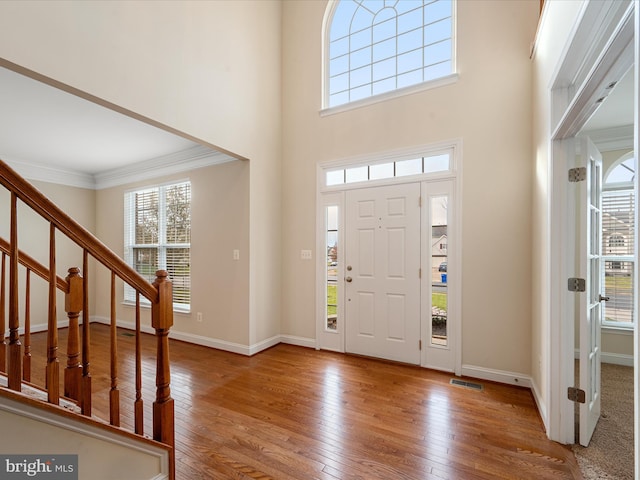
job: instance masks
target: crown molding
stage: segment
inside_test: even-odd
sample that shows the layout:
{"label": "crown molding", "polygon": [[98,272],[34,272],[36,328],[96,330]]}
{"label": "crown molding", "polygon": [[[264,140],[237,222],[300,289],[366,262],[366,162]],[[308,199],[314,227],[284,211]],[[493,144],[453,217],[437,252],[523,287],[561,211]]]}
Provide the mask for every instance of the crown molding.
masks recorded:
{"label": "crown molding", "polygon": [[39,181],[88,189],[95,189],[95,180],[93,175],[74,171],[66,170],[39,163],[4,157],[1,159],[4,161],[19,174],[28,180]]}
{"label": "crown molding", "polygon": [[224,153],[218,152],[204,146],[198,145],[175,153],[154,158],[97,174],[90,174],[62,169],[43,164],[6,157],[2,159],[21,175],[27,179],[81,188],[97,190],[160,177],[233,161],[237,159]]}
{"label": "crown molding", "polygon": [[236,160],[235,158],[223,153],[212,150],[204,146],[198,145],[181,151],[140,162],[94,175],[95,184],[94,188],[98,190],[140,181],[148,180],[195,169],[225,163]]}
{"label": "crown molding", "polygon": [[602,152],[627,149],[633,150],[634,146],[634,125],[627,125],[616,127],[587,131],[583,132],[591,139],[598,149],[598,150]]}

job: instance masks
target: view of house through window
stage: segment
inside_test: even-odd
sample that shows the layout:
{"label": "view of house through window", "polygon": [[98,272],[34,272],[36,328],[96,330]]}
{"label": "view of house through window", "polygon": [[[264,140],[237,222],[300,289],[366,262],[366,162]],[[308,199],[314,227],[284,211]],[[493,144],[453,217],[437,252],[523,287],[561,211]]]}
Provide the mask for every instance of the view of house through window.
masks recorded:
{"label": "view of house through window", "polygon": [[443,77],[453,73],[453,0],[342,0],[337,3],[329,25],[327,50],[326,107],[333,107]]}
{"label": "view of house through window", "polygon": [[605,180],[602,198],[602,236],[604,271],[604,296],[609,297],[609,301],[604,303],[603,326],[629,327],[633,326],[633,317],[634,291],[633,280],[635,264],[634,257],[635,231],[635,197],[633,187],[633,178],[635,174],[635,160],[631,158],[620,163],[612,169]]}
{"label": "view of house through window", "polygon": [[[191,295],[190,274],[191,204],[191,186],[189,181],[180,183],[158,186],[125,193],[125,259],[134,269],[151,282],[155,279],[155,271],[166,269],[173,284],[173,302],[176,309],[189,310]],[[125,301],[135,301],[135,293],[130,287],[125,286]]]}
{"label": "view of house through window", "polygon": [[448,268],[447,255],[448,222],[447,218],[448,196],[436,196],[431,198],[431,246],[432,270],[431,274],[432,288],[431,327],[431,343],[435,345],[446,346],[448,341],[447,329],[448,295]]}

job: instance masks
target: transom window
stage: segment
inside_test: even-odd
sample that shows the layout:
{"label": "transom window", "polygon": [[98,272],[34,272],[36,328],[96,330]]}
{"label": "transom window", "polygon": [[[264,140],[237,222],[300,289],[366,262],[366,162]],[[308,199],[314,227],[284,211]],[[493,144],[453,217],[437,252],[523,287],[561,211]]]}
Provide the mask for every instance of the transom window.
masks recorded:
{"label": "transom window", "polygon": [[440,78],[454,73],[453,20],[453,0],[338,0],[328,25],[327,50],[327,69],[325,106],[333,107]]}
{"label": "transom window", "polygon": [[442,153],[433,155],[392,161],[385,163],[379,163],[327,170],[325,176],[326,186],[331,186],[361,182],[389,179],[396,177],[434,173],[450,171],[451,167],[450,160],[451,153]]}
{"label": "transom window", "polygon": [[[152,187],[125,193],[124,231],[125,237],[125,260],[139,273],[151,282],[155,280],[155,272],[160,269],[167,271],[173,284],[173,302],[175,310],[190,311],[190,258],[191,186],[190,182],[177,183]],[[125,289],[125,302],[135,302],[135,291],[127,285]]]}

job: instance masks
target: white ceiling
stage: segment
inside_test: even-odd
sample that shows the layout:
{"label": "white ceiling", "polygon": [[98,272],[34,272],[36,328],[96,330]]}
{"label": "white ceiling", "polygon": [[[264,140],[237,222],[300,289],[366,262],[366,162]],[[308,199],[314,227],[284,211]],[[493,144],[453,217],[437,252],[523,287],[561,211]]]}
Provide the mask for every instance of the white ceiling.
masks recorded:
{"label": "white ceiling", "polygon": [[0,158],[10,164],[19,163],[41,166],[46,170],[57,169],[91,176],[109,172],[141,162],[147,162],[157,158],[186,151],[202,150],[201,146],[196,143],[28,77],[0,67]]}

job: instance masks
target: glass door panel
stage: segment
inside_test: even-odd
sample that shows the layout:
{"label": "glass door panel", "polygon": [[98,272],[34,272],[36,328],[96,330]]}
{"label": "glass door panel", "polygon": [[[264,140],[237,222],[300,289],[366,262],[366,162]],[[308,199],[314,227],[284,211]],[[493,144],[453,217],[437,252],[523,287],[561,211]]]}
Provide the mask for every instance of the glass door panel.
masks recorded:
{"label": "glass door panel", "polygon": [[326,223],[327,227],[326,236],[326,263],[327,267],[326,274],[327,293],[326,297],[326,315],[327,319],[325,329],[333,331],[337,330],[337,323],[338,319],[337,308],[338,307],[337,300],[338,254],[338,206],[328,206],[326,209]]}
{"label": "glass door panel", "polygon": [[431,197],[430,207],[431,229],[431,263],[432,267],[431,278],[432,285],[431,320],[431,345],[447,346],[448,342],[447,327],[448,297],[448,273],[447,269],[448,261],[447,247],[448,243],[448,195]]}

